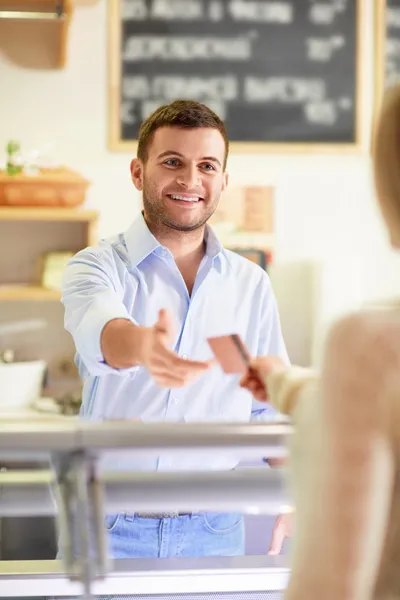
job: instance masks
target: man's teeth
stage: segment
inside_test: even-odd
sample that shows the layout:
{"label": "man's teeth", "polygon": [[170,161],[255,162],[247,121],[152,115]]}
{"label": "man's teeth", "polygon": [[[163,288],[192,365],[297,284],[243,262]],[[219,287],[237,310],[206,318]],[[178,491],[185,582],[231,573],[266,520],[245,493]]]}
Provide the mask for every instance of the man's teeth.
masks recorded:
{"label": "man's teeth", "polygon": [[197,202],[199,201],[199,197],[186,197],[178,195],[171,195],[171,198],[174,200],[179,200],[189,202]]}

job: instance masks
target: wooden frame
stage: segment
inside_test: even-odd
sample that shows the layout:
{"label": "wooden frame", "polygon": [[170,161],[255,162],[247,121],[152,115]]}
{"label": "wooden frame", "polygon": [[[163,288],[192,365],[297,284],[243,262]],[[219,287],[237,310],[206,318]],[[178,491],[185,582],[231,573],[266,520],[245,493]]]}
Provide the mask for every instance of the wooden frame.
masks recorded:
{"label": "wooden frame", "polygon": [[386,72],[385,65],[386,27],[386,10],[387,4],[386,0],[375,0],[374,9],[374,97],[372,125],[372,131],[374,132],[377,118],[384,93],[385,87]]}
{"label": "wooden frame", "polygon": [[[362,98],[363,82],[361,62],[365,40],[365,0],[355,0],[357,16],[356,47],[356,95],[355,118],[355,141],[351,143],[334,144],[316,143],[307,143],[231,142],[230,149],[232,153],[309,153],[325,153],[329,154],[340,153],[357,154],[363,150],[365,136],[363,132],[363,111]],[[120,72],[121,63],[119,51],[121,45],[120,24],[120,0],[108,0],[109,4],[108,19],[109,26],[108,45],[109,74],[108,93],[109,108],[108,113],[108,129],[109,133],[108,148],[114,152],[125,152],[136,153],[137,140],[124,141],[120,139],[119,126],[120,126],[119,115],[121,71]],[[375,0],[379,3],[383,0]]]}

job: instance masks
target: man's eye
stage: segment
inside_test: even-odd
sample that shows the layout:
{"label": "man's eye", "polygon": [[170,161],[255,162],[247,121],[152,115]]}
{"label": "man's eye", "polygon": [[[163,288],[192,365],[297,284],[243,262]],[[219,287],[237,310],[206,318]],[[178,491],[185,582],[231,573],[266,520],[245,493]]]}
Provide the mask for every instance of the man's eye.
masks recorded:
{"label": "man's eye", "polygon": [[167,159],[169,160],[165,161],[165,164],[169,166],[177,166],[179,163],[180,162],[176,159]]}
{"label": "man's eye", "polygon": [[211,170],[215,170],[214,164],[213,166],[211,163],[207,163],[201,166],[206,170],[211,171]]}

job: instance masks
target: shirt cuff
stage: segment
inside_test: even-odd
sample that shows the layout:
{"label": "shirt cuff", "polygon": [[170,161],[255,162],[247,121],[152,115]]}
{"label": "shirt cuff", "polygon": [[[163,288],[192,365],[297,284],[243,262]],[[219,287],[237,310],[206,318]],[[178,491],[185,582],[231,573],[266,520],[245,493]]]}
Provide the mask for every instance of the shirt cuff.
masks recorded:
{"label": "shirt cuff", "polygon": [[101,347],[101,335],[104,328],[110,320],[121,319],[129,320],[132,324],[137,325],[134,319],[130,317],[128,313],[119,309],[116,311],[111,309],[107,310],[102,309],[93,311],[86,317],[84,331],[81,340],[79,353],[89,372],[93,375],[99,375],[111,373],[119,373],[124,374],[136,371],[140,367],[136,366],[123,369],[116,369],[107,364],[104,358]]}

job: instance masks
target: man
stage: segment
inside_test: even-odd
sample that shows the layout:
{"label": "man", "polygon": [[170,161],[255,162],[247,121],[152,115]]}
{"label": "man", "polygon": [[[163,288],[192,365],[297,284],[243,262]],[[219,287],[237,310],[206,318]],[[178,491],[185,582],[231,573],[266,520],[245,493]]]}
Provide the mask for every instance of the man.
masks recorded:
{"label": "man", "polygon": [[[82,417],[93,419],[139,419],[144,422],[244,422],[268,418],[274,410],[252,400],[251,394],[238,386],[238,377],[226,375],[213,364],[207,337],[236,332],[242,336],[252,355],[277,355],[287,360],[276,304],[267,274],[255,264],[223,248],[207,222],[215,210],[228,181],[226,170],[229,143],[223,122],[207,106],[191,101],[176,101],[155,111],[140,128],[137,157],[131,161],[132,182],[143,195],[143,212],[126,231],[78,253],[69,263],[64,277],[62,301],[65,307],[65,325],[76,345],[78,365],[83,382]],[[110,535],[111,550],[114,558],[195,556],[208,555],[239,555],[244,553],[244,531],[242,514],[210,513],[141,515],[123,514],[107,516],[106,527]],[[135,460],[126,452],[105,465],[112,469],[157,470],[226,470],[235,468],[239,460],[223,455],[209,457],[188,455],[177,459],[163,455],[158,459]],[[284,530],[279,520],[278,535]]]}

